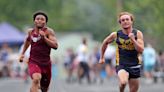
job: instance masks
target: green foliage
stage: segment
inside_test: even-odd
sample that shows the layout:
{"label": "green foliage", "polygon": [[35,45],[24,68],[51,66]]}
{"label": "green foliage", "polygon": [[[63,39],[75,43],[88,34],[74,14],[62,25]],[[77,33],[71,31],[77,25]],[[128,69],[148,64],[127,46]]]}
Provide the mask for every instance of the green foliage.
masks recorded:
{"label": "green foliage", "polygon": [[[124,6],[123,6],[125,11],[129,11],[133,13],[134,14],[136,18],[136,22],[135,26],[140,29],[140,30],[144,32],[144,35],[148,36],[150,36],[146,39],[155,38],[150,40],[150,43],[154,44],[154,46],[158,49],[163,49],[164,44],[160,42],[162,41],[160,40],[164,40],[164,35],[163,37],[164,31],[163,32],[164,26],[163,27],[164,20],[164,13],[161,11],[164,11],[164,6],[162,5],[164,2],[163,0],[141,0],[143,1],[139,0],[124,0]],[[160,43],[160,45],[156,45],[158,44]]]}
{"label": "green foliage", "polygon": [[[48,13],[49,19],[48,25],[53,28],[57,31],[84,31],[92,33],[94,38],[97,40],[102,41],[107,35],[113,31],[117,31],[119,25],[117,22],[117,14],[121,11],[127,11],[133,13],[135,16],[135,21],[134,26],[142,31],[143,31],[144,35],[147,35],[154,38],[157,42],[157,44],[159,39],[164,39],[164,35],[163,37],[164,31],[163,32],[164,26],[163,27],[164,22],[164,15],[163,10],[164,12],[164,5],[163,7],[164,0],[9,0],[0,0],[0,12],[1,10],[0,18],[0,22],[6,21],[11,23],[20,29],[22,29],[26,26],[32,26],[33,24],[32,16],[34,12],[38,10],[42,10]],[[157,48],[162,48],[163,44],[162,45]]]}

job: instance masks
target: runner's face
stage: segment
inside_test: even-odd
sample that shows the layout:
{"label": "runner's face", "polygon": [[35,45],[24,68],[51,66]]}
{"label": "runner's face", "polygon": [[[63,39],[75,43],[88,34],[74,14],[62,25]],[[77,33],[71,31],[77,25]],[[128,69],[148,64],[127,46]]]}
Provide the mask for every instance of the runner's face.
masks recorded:
{"label": "runner's face", "polygon": [[128,15],[122,15],[120,18],[120,24],[123,29],[127,29],[131,27],[133,23],[133,21],[132,21],[130,16]]}
{"label": "runner's face", "polygon": [[35,18],[34,22],[35,26],[39,28],[43,28],[46,24],[46,20],[45,16],[41,15],[37,15]]}

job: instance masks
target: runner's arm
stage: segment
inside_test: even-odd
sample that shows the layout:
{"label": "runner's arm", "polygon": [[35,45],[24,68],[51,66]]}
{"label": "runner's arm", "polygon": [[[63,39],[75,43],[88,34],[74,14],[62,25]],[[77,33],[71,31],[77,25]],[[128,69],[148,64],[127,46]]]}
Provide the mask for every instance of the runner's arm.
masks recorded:
{"label": "runner's arm", "polygon": [[54,49],[57,49],[58,47],[57,39],[56,39],[54,31],[51,29],[49,29],[48,33],[48,37],[45,35],[44,37],[45,41],[48,45]]}
{"label": "runner's arm", "polygon": [[30,32],[32,31],[29,31],[27,36],[26,37],[24,42],[23,49],[21,52],[19,59],[20,62],[23,62],[24,55],[26,51],[30,45]]}
{"label": "runner's arm", "polygon": [[103,42],[101,47],[101,51],[100,62],[98,63],[104,63],[105,62],[104,59],[104,54],[106,49],[108,45],[109,44],[113,42],[117,35],[117,33],[116,32],[112,32],[110,35],[105,38]]}
{"label": "runner's arm", "polygon": [[136,50],[140,53],[142,53],[144,49],[144,46],[143,35],[141,31],[137,31],[137,39],[136,41],[134,37],[130,37],[132,41],[134,44]]}

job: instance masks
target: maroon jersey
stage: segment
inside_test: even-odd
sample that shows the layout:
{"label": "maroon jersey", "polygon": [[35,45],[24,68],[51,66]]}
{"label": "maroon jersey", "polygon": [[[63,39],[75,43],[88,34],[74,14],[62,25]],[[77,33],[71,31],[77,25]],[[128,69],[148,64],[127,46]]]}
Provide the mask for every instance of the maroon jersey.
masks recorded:
{"label": "maroon jersey", "polygon": [[[43,39],[40,34],[39,34],[34,31],[35,30],[34,28],[28,37],[27,40],[30,41],[31,45],[30,55],[29,62],[32,63],[36,63],[40,65],[47,65],[51,63],[50,60],[50,53],[51,47],[47,45],[48,44],[44,41],[44,37]],[[47,28],[45,28],[43,29],[41,30],[45,32],[47,31]]]}

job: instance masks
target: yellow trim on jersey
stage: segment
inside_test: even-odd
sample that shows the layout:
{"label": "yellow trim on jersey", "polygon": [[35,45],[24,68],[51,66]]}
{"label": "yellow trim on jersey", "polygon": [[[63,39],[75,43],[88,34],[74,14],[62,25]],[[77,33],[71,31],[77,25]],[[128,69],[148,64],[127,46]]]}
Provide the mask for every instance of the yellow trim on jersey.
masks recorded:
{"label": "yellow trim on jersey", "polygon": [[119,58],[120,60],[119,55],[119,49],[117,45],[116,52],[116,65],[119,65]]}

